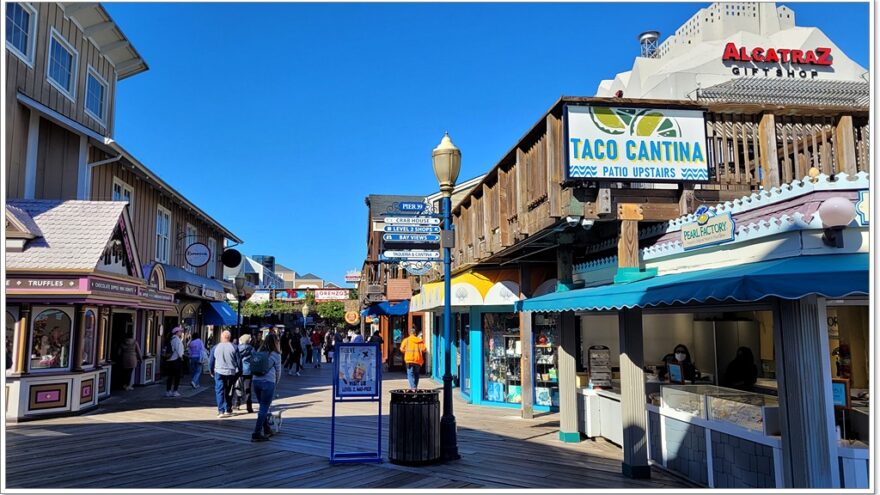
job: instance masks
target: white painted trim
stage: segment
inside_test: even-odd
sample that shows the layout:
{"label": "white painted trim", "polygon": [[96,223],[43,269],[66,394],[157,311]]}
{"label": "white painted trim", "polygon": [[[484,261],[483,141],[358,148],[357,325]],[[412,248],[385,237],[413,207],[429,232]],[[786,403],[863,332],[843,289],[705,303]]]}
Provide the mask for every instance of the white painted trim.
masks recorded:
{"label": "white painted trim", "polygon": [[108,138],[98,133],[46,106],[19,92],[16,97],[19,102],[26,106],[33,112],[39,112],[42,116],[63,127],[77,134],[83,134],[93,139],[99,143],[107,144]]}
{"label": "white painted trim", "polygon": [[84,135],[80,135],[78,163],[77,186],[77,199],[82,200],[89,200],[90,191],[91,189],[90,185],[91,179],[90,168],[88,165],[88,137]]}
{"label": "white painted trim", "polygon": [[171,224],[173,219],[171,211],[161,205],[157,205],[157,214],[161,212],[166,214],[168,218],[168,228],[166,234],[167,241],[166,248],[167,246],[164,259],[162,259],[157,256],[158,246],[158,238],[159,234],[158,227],[158,220],[156,223],[156,228],[154,229],[153,258],[156,261],[167,264],[171,256],[171,231],[172,233]]}
{"label": "white painted trim", "polygon": [[[74,328],[76,324],[74,312],[72,307],[59,305],[57,306],[34,306],[31,311],[32,317],[29,322],[29,339],[26,358],[26,365],[25,369],[28,373],[35,374],[70,372],[72,363],[73,351],[74,343],[73,339],[74,333]],[[68,345],[68,365],[64,368],[45,368],[31,369],[31,356],[33,353],[33,347],[34,325],[37,317],[46,310],[57,310],[62,312],[68,316],[71,322],[70,333],[70,341]]]}
{"label": "white painted trim", "polygon": [[25,168],[24,193],[24,199],[35,199],[37,161],[39,138],[39,114],[31,109],[30,114],[27,141]]}
{"label": "white painted trim", "polygon": [[38,12],[30,3],[20,2],[14,2],[29,12],[30,16],[28,30],[28,35],[29,45],[27,48],[29,54],[22,53],[13,45],[8,41],[6,41],[6,46],[9,51],[25,63],[29,67],[33,70],[35,56],[38,19]]}
{"label": "white painted trim", "polygon": [[[84,93],[83,104],[85,113],[95,120],[106,130],[107,126],[107,117],[109,106],[109,85],[106,81],[90,63],[87,68],[86,81],[84,88]],[[100,116],[93,113],[88,107],[88,77],[92,77],[104,88],[102,104],[104,115]]]}
{"label": "white painted trim", "polygon": [[707,485],[711,488],[715,488],[714,475],[714,463],[713,458],[712,435],[711,437],[712,430],[704,427],[704,431],[707,459],[706,458],[707,474]]}
{"label": "white painted trim", "polygon": [[[89,311],[93,312],[95,320],[95,329],[91,352],[92,358],[92,363],[82,363],[81,365],[84,370],[90,370],[94,371],[97,365],[97,355],[98,333],[99,321],[100,315],[98,307],[94,306],[87,306],[83,308],[83,317]],[[97,397],[97,375],[95,378],[95,392],[92,396]],[[86,352],[85,343],[84,341],[83,352]],[[86,328],[82,328],[83,336]]]}
{"label": "white painted trim", "polygon": [[774,447],[772,451],[774,467],[774,474],[776,486],[778,488],[785,488],[784,475],[784,469],[782,456],[782,452],[781,448],[776,448]]}
{"label": "white painted trim", "polygon": [[[50,30],[47,46],[46,63],[46,76],[47,82],[58,90],[58,91],[72,102],[76,102],[78,75],[78,61],[79,53],[53,26]],[[73,63],[71,75],[72,88],[68,89],[63,87],[60,82],[55,81],[50,77],[51,63],[51,52],[53,38],[57,41],[72,55]]]}
{"label": "white painted trim", "polygon": [[[185,252],[189,245],[193,243],[198,242],[198,231],[197,227],[187,221],[185,224],[185,245],[183,248]],[[184,258],[183,264],[183,268],[187,271],[191,273],[197,273],[198,268],[191,266]],[[193,234],[191,237],[191,231]]]}
{"label": "white painted trim", "polygon": [[208,237],[207,243],[210,253],[210,257],[209,262],[207,266],[206,272],[206,276],[209,278],[217,276],[217,240],[213,237]]}
{"label": "white painted trim", "polygon": [[123,191],[127,190],[131,199],[128,203],[129,203],[129,208],[133,208],[134,196],[134,192],[132,186],[127,183],[115,175],[113,178],[111,192],[111,198],[115,201],[125,201],[122,199],[113,199],[113,187],[119,185]]}

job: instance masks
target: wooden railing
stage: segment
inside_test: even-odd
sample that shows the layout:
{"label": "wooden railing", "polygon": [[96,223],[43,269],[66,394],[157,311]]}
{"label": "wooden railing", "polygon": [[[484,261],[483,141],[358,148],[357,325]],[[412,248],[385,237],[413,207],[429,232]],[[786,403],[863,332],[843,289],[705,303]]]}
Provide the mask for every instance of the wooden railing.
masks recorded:
{"label": "wooden railing", "polygon": [[[486,260],[523,240],[557,224],[560,218],[570,215],[609,220],[616,219],[617,204],[634,202],[649,205],[664,205],[664,213],[684,214],[692,211],[695,202],[682,199],[687,187],[678,189],[656,188],[649,184],[615,183],[563,183],[564,144],[561,101],[518,142],[485,177],[453,210],[456,240],[452,266],[459,268]],[[829,175],[845,172],[851,174],[870,169],[868,114],[866,109],[816,110],[806,107],[772,107],[707,104],[706,118],[708,182],[692,185],[701,202],[720,201],[741,196],[751,190],[774,187],[808,176],[812,168]]]}

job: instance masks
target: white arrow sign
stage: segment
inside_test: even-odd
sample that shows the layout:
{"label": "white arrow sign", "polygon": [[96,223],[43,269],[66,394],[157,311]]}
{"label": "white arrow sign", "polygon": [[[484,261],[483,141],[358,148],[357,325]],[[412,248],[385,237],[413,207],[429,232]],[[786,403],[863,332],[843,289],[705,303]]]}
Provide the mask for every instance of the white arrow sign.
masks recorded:
{"label": "white arrow sign", "polygon": [[432,217],[388,217],[383,219],[384,222],[388,224],[424,225],[440,225],[440,219]]}
{"label": "white arrow sign", "polygon": [[440,255],[439,251],[417,250],[388,250],[383,253],[386,258],[401,258],[425,260],[440,259]]}

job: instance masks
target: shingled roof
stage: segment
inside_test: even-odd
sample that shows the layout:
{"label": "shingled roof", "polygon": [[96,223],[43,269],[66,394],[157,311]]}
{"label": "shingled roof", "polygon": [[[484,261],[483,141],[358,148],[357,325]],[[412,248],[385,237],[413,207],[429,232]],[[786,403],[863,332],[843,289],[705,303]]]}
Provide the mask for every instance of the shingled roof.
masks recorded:
{"label": "shingled roof", "polygon": [[828,80],[822,81],[794,79],[777,79],[750,77],[743,77],[699,90],[697,101],[733,103],[757,103],[786,105],[855,106],[867,110],[869,105],[870,87],[869,82]]}
{"label": "shingled roof", "polygon": [[89,271],[94,270],[127,204],[120,201],[91,201],[23,200],[9,200],[6,204],[7,214],[14,214],[18,220],[24,212],[31,220],[32,224],[41,235],[28,242],[21,252],[10,251],[5,253],[7,270],[78,270]]}

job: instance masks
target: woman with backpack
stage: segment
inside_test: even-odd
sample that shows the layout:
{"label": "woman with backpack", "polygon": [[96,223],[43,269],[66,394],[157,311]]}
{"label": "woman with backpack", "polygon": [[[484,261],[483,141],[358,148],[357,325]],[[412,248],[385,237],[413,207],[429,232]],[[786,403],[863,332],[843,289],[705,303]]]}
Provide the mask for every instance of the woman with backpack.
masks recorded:
{"label": "woman with backpack", "polygon": [[275,394],[275,388],[281,376],[281,360],[279,338],[275,335],[269,332],[257,352],[252,353],[250,369],[253,375],[253,390],[259,404],[259,409],[256,424],[250,441],[257,442],[266,441],[273,433],[268,423],[269,410]]}
{"label": "woman with backpack", "polygon": [[241,360],[241,375],[237,383],[237,388],[234,395],[234,409],[240,410],[242,402],[245,402],[248,413],[253,413],[252,396],[252,387],[253,373],[251,367],[254,349],[250,343],[252,337],[248,334],[243,334],[239,339],[238,349]]}

